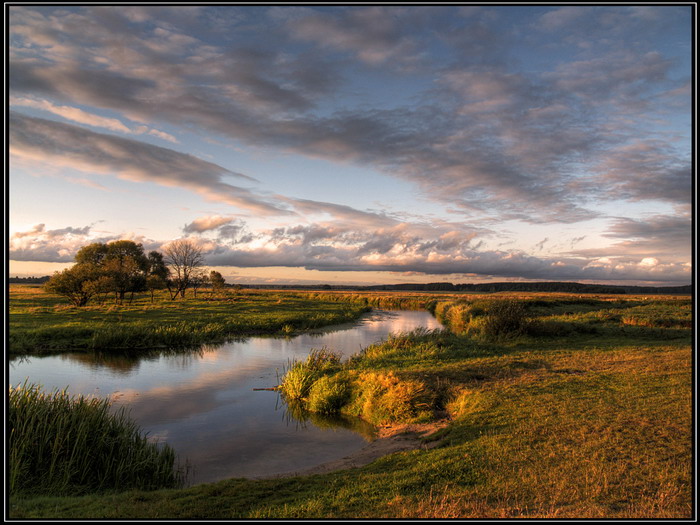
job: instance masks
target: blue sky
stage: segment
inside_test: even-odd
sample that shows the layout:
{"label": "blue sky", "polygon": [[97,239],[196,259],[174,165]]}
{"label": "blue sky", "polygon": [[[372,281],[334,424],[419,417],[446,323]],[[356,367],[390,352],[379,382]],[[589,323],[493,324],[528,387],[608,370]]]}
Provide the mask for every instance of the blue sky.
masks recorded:
{"label": "blue sky", "polygon": [[268,283],[320,282],[358,284],[443,281],[568,280],[587,282],[674,285],[690,283],[692,216],[691,86],[692,4],[669,6],[598,5],[420,6],[230,6],[9,6],[9,254],[11,275],[44,275],[71,264],[77,248],[88,243],[130,238],[156,251],[176,238],[191,238],[204,249],[207,265],[220,271],[231,282]]}

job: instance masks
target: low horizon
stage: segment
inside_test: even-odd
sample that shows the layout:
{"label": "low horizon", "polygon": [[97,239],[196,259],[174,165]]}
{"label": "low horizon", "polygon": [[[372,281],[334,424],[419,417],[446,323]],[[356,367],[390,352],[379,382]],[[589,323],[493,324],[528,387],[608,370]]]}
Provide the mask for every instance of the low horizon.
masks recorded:
{"label": "low horizon", "polygon": [[560,282],[625,286],[675,287],[693,284],[692,63],[694,5],[585,5],[564,3],[557,5],[340,6],[246,5],[165,6],[7,5],[8,178],[8,276],[45,276],[72,265],[77,251],[87,244],[127,239],[159,252],[175,239],[188,238],[203,250],[205,267],[219,271],[230,284],[366,286],[433,283]]}

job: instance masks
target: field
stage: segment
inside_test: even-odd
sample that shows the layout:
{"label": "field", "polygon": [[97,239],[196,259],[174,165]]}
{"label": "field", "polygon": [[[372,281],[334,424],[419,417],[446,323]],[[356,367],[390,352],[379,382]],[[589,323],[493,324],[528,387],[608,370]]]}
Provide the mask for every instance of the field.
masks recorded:
{"label": "field", "polygon": [[[212,519],[243,518],[547,518],[654,519],[693,518],[693,436],[692,432],[693,312],[690,297],[523,294],[459,295],[407,295],[405,307],[428,307],[450,330],[399,334],[382,344],[368,347],[344,364],[329,355],[312,354],[298,368],[312,371],[298,395],[288,394],[288,401],[304,410],[351,413],[383,426],[444,421],[444,428],[425,438],[426,447],[385,456],[363,467],[320,474],[268,480],[234,479],[182,489],[135,490],[65,497],[11,497],[9,513],[12,518]],[[381,303],[381,295],[336,294],[306,295],[321,306]],[[61,315],[59,306],[47,304],[43,308]],[[385,294],[384,305],[401,297]],[[290,297],[268,293],[284,304]],[[20,312],[33,306],[16,305]]]}
{"label": "field", "polygon": [[250,291],[215,296],[201,291],[195,299],[190,291],[186,299],[171,301],[164,292],[152,301],[149,294],[138,295],[131,304],[118,305],[107,302],[80,307],[72,306],[63,298],[44,292],[40,286],[26,285],[11,285],[10,290],[9,329],[9,353],[14,354],[33,354],[80,349],[116,350],[191,347],[206,343],[224,342],[227,338],[263,334],[292,334],[297,331],[356,320],[368,308],[364,305],[313,299],[295,293],[258,293]]}

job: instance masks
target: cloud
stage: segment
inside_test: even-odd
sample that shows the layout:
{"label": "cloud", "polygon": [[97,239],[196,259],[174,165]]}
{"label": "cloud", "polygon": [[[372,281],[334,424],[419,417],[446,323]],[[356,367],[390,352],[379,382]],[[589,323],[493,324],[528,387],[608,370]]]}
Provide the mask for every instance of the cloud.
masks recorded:
{"label": "cloud", "polygon": [[[354,229],[341,221],[293,226],[248,234],[243,223],[230,221],[224,217],[208,216],[192,222],[187,232],[195,234],[191,239],[205,251],[205,264],[218,267],[300,267],[318,271],[410,272],[415,275],[463,277],[532,279],[537,280],[639,281],[686,285],[691,279],[691,266],[681,258],[664,257],[653,251],[616,250],[615,246],[607,250],[571,253],[566,257],[532,256],[520,251],[483,250],[476,234],[439,225],[397,223],[390,227]],[[88,242],[107,242],[131,236],[92,237],[90,227],[69,227],[47,230],[43,223],[27,231],[16,233],[10,240],[10,259],[24,261],[72,262],[76,251]],[[620,221],[612,229],[613,234],[621,236],[630,231],[644,239],[656,239],[672,231],[682,230],[682,225],[660,218],[654,226],[645,227],[639,224]],[[132,236],[149,249],[161,249],[166,243]]]}
{"label": "cloud", "polygon": [[198,218],[183,227],[183,233],[200,233],[217,229],[234,221],[234,218],[215,215],[216,216],[207,216]]}
{"label": "cloud", "polygon": [[569,255],[586,258],[621,257],[654,258],[667,263],[682,263],[690,260],[692,244],[692,224],[689,216],[655,215],[640,219],[620,217],[614,219],[604,236],[618,241],[611,246],[583,249],[571,251]]}
{"label": "cloud", "polygon": [[88,244],[91,233],[91,225],[80,227],[67,227],[47,230],[45,224],[41,223],[26,231],[14,233],[9,240],[8,253],[11,260],[22,261],[67,262],[73,262],[74,255],[83,245]]}
{"label": "cloud", "polygon": [[121,137],[93,132],[73,125],[25,116],[11,111],[10,116],[10,151],[12,155],[40,162],[49,161],[54,164],[92,173],[111,174],[136,182],[152,182],[167,186],[177,186],[187,188],[209,200],[227,203],[244,210],[266,215],[285,214],[286,210],[279,208],[256,195],[250,190],[223,182],[224,175],[250,180],[250,178],[187,154]]}
{"label": "cloud", "polygon": [[659,200],[682,204],[690,203],[692,192],[692,180],[690,159],[678,154],[668,143],[656,140],[639,140],[610,150],[595,168],[598,173],[598,183],[606,189],[606,198],[614,197],[637,201],[644,200]]}
{"label": "cloud", "polygon": [[46,100],[36,100],[19,97],[11,97],[10,102],[11,106],[21,106],[44,110],[56,115],[77,123],[124,133],[129,133],[132,131],[118,119],[102,117],[71,106],[57,106]]}
{"label": "cloud", "polygon": [[274,248],[262,248],[254,250],[234,249],[220,250],[207,256],[207,263],[218,266],[257,267],[265,266],[302,267],[312,270],[329,271],[359,271],[410,272],[426,275],[475,275],[492,278],[518,278],[540,280],[647,281],[687,284],[691,279],[691,267],[684,263],[667,263],[650,265],[648,258],[622,260],[618,258],[598,260],[539,258],[520,253],[494,252],[478,252],[440,255],[436,253],[420,254],[414,251],[380,253],[375,250],[370,254],[363,254],[359,250],[348,248],[317,247],[310,250],[301,245],[284,244]]}
{"label": "cloud", "polygon": [[[654,96],[674,91],[670,76],[671,60],[654,50],[630,49],[562,63],[557,69],[539,73],[514,70],[509,56],[513,42],[496,38],[500,11],[482,9],[455,23],[456,10],[371,7],[292,10],[284,18],[279,7],[268,12],[284,22],[274,29],[259,19],[246,21],[243,10],[230,11],[241,36],[264,29],[279,48],[232,39],[226,46],[209,38],[207,32],[185,33],[193,27],[202,27],[205,10],[192,10],[189,23],[182,13],[167,23],[155,18],[152,10],[130,11],[94,10],[21,10],[12,27],[17,32],[9,79],[13,92],[73,101],[117,111],[134,121],[200,128],[254,145],[335,161],[362,164],[417,184],[424,195],[464,213],[529,221],[577,222],[597,215],[585,205],[600,196],[594,186],[581,183],[581,174],[610,162],[617,148],[629,142],[629,133],[644,137],[640,122],[658,103]],[[349,61],[338,60],[338,50],[348,53],[359,62],[352,67],[418,63],[423,47],[440,44],[453,63],[439,66],[424,62],[414,73],[428,76],[431,87],[415,99],[421,103],[380,109],[365,104],[331,112],[327,109],[349,88],[341,80]],[[498,51],[485,62],[458,58],[479,53],[464,52],[469,38],[473,47],[479,39],[479,34]],[[682,168],[655,174],[654,184],[682,189],[687,176]],[[649,193],[624,182],[611,189],[611,198],[641,198]],[[570,11],[551,11],[543,16],[552,24],[562,26],[562,17],[575,18]],[[300,47],[298,42],[313,42],[314,48]],[[38,42],[45,46],[40,54],[33,51]],[[680,191],[667,194],[669,199],[679,199]],[[130,35],[129,46],[122,46],[124,35]],[[633,125],[622,120],[635,114]],[[634,18],[639,25],[649,16]]]}
{"label": "cloud", "polygon": [[[670,218],[616,217],[606,235],[613,245],[573,252],[564,260],[483,249],[488,227],[507,219],[530,223],[569,224],[599,216],[592,205],[644,201],[688,207],[692,186],[690,138],[673,135],[691,113],[690,72],[682,52],[688,41],[687,8],[567,7],[541,8],[349,7],[253,9],[233,6],[196,8],[12,6],[8,80],[12,100],[83,125],[175,142],[178,129],[258,149],[352,164],[408,181],[414,190],[470,224],[451,224],[420,218],[405,221],[397,214],[365,211],[337,203],[267,194],[243,186],[255,181],[225,167],[177,151],[68,124],[10,113],[10,153],[17,158],[132,180],[185,188],[209,200],[232,205],[252,216],[284,216],[285,221],[251,233],[245,223],[222,216],[201,217],[184,226],[183,233],[211,242],[211,256],[231,264],[275,262],[312,267],[428,272],[458,271],[500,276],[515,275],[519,263],[524,276],[585,278],[616,275],[625,268],[636,275],[685,275],[682,258],[688,253],[688,235]],[[658,46],[658,37],[677,29],[677,50]],[[531,22],[524,30],[516,16]],[[232,176],[242,185],[228,184]]]}
{"label": "cloud", "polygon": [[332,48],[351,53],[363,62],[375,66],[389,64],[395,67],[399,63],[411,63],[417,59],[417,46],[415,41],[409,37],[405,26],[406,18],[409,18],[409,25],[413,25],[407,10],[399,8],[371,7],[364,7],[345,10],[335,10],[331,12],[313,12],[305,16],[298,16],[288,21],[287,26],[294,37],[298,39],[313,41],[319,46]]}

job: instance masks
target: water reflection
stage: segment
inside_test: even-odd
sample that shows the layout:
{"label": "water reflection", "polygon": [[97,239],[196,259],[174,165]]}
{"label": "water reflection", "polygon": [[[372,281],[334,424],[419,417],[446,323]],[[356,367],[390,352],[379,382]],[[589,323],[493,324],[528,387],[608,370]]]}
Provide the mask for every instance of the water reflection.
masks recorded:
{"label": "water reflection", "polygon": [[308,422],[322,429],[333,429],[342,428],[350,430],[362,436],[368,441],[373,441],[378,435],[377,428],[370,423],[359,418],[347,416],[340,414],[322,414],[311,412],[303,408],[302,404],[287,402],[285,405],[285,417],[288,422],[292,422],[305,429]]}
{"label": "water reflection", "polygon": [[287,363],[296,359],[305,359],[311,348],[326,347],[346,358],[387,337],[391,333],[410,331],[418,327],[439,328],[437,321],[427,312],[371,312],[359,322],[318,330],[293,337],[253,337],[218,345],[206,345],[189,352],[160,350],[118,353],[76,353],[11,359],[9,372],[11,385],[25,380],[42,385],[47,390],[67,388],[71,394],[110,396],[115,408],[126,407],[132,417],[151,438],[167,442],[194,467],[193,482],[207,482],[233,477],[256,477],[300,470],[343,457],[374,439],[372,425],[350,418],[321,416],[287,409],[276,391],[259,391],[254,389],[275,387]]}

